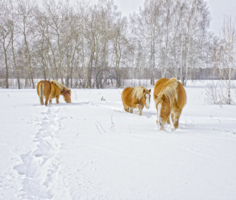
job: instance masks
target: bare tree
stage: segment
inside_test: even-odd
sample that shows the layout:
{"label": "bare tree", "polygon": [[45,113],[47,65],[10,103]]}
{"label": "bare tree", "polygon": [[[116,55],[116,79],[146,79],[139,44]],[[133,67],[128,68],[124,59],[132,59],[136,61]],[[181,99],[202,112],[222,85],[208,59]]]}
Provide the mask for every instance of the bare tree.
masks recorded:
{"label": "bare tree", "polygon": [[52,54],[53,58],[52,57],[54,67],[56,67],[57,71],[53,73],[59,73],[56,76],[60,77],[62,84],[64,84],[64,72],[63,74],[64,66],[65,51],[64,48],[63,48],[65,44],[65,39],[64,35],[66,31],[65,23],[64,22],[66,14],[66,6],[64,6],[62,1],[55,2],[57,1],[53,0],[48,1],[44,0],[44,4],[43,5],[45,10],[47,14],[47,23],[49,27],[48,32],[48,40]]}
{"label": "bare tree", "polygon": [[14,69],[16,78],[17,78],[18,89],[21,89],[20,77],[20,73],[19,64],[17,62],[17,55],[15,51],[15,49],[17,49],[15,44],[17,43],[17,39],[20,35],[19,28],[19,20],[18,16],[16,12],[15,5],[14,6],[13,2],[10,2],[11,8],[11,20],[12,18],[11,24],[12,22],[11,31],[11,44],[12,56]]}
{"label": "bare tree", "polygon": [[35,88],[34,79],[33,69],[32,60],[33,46],[33,42],[35,30],[33,14],[33,11],[35,7],[35,3],[34,5],[31,1],[23,0],[19,0],[17,9],[19,17],[21,21],[21,30],[23,37],[26,55],[26,58],[28,62],[28,71],[27,69],[29,79],[31,80],[32,87]]}
{"label": "bare tree", "polygon": [[6,84],[6,88],[9,88],[9,68],[8,59],[9,55],[8,54],[12,39],[12,35],[11,32],[13,24],[12,21],[10,14],[11,12],[9,4],[6,4],[8,3],[4,1],[2,2],[1,3],[1,8],[0,13],[1,11],[0,20],[0,40],[4,55],[4,59],[6,74],[5,78]]}
{"label": "bare tree", "polygon": [[34,14],[34,18],[35,16],[37,26],[36,33],[38,39],[35,44],[35,51],[37,56],[35,56],[36,59],[39,66],[38,67],[42,72],[44,80],[47,80],[47,77],[50,81],[50,76],[48,68],[47,57],[48,52],[49,54],[49,46],[47,42],[47,25],[45,22],[46,20],[43,12],[38,9],[40,8],[36,8]]}
{"label": "bare tree", "polygon": [[1,34],[0,59],[3,73],[6,78],[6,86],[9,77],[17,78],[18,85],[20,89],[20,77],[25,76],[25,85],[29,80],[31,87],[35,87],[34,78],[52,79],[59,80],[67,86],[86,87],[102,88],[116,79],[116,87],[121,87],[124,82],[123,78],[144,78],[150,80],[151,85],[155,83],[156,78],[177,76],[185,85],[188,79],[193,79],[197,77],[209,77],[209,69],[217,63],[209,61],[217,48],[216,54],[220,54],[219,47],[214,48],[214,38],[207,30],[209,23],[209,12],[205,0],[146,0],[138,12],[128,18],[123,17],[113,0],[99,0],[94,4],[90,4],[84,1],[60,0],[43,0],[40,5],[24,0],[2,0],[2,11],[0,15]]}
{"label": "bare tree", "polygon": [[160,11],[159,13],[160,3],[157,5],[156,1],[145,1],[143,10],[141,7],[138,14],[134,13],[130,18],[132,31],[134,35],[135,39],[134,41],[137,42],[136,47],[140,46],[141,45],[147,55],[146,60],[150,69],[150,83],[154,85],[155,74],[154,73],[156,66],[156,49],[155,49],[157,37],[157,28],[159,27],[156,27],[158,21],[158,17],[160,17]]}
{"label": "bare tree", "polygon": [[227,104],[231,104],[232,100],[231,98],[231,94],[230,90],[232,86],[231,84],[231,80],[233,76],[236,72],[236,35],[235,22],[232,22],[230,17],[226,20],[225,18],[222,28],[221,44],[218,50],[217,63],[219,70],[220,76],[222,77],[226,84],[227,90]]}

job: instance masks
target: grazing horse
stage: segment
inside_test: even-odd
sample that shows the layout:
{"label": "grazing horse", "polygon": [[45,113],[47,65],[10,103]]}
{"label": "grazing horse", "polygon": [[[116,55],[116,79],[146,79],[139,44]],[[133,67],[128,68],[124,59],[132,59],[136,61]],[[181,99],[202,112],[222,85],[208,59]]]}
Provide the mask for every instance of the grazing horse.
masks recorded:
{"label": "grazing horse", "polygon": [[70,90],[66,87],[57,81],[56,80],[50,81],[52,82],[41,80],[37,85],[37,92],[40,99],[40,100],[41,105],[44,105],[43,97],[44,99],[45,97],[45,103],[46,107],[49,99],[49,105],[51,105],[53,97],[54,98],[56,98],[56,102],[59,103],[59,99],[60,95],[63,95],[65,102],[70,103],[71,103],[71,90]]}
{"label": "grazing horse", "polygon": [[164,125],[166,124],[166,122],[170,124],[170,117],[171,119],[175,129],[177,129],[179,124],[179,120],[182,110],[186,103],[186,93],[184,88],[182,84],[174,77],[170,79],[164,78],[162,78],[157,81],[154,87],[154,99],[157,112],[157,119],[156,123],[160,125],[160,130],[162,130]]}
{"label": "grazing horse", "polygon": [[130,87],[126,87],[123,91],[121,96],[124,108],[126,112],[128,112],[133,113],[133,109],[136,108],[140,109],[139,110],[139,115],[142,115],[142,110],[144,106],[148,109],[149,109],[150,105],[150,100],[151,94],[150,96],[151,89],[149,90],[141,86],[138,86],[134,88]]}

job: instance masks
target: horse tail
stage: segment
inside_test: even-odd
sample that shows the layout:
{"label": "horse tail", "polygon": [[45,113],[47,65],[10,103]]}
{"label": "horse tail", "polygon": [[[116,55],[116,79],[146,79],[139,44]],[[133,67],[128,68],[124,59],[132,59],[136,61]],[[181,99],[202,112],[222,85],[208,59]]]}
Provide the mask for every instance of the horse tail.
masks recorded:
{"label": "horse tail", "polygon": [[44,97],[44,84],[42,83],[40,83],[39,88],[39,96],[41,105],[44,105],[43,99]]}

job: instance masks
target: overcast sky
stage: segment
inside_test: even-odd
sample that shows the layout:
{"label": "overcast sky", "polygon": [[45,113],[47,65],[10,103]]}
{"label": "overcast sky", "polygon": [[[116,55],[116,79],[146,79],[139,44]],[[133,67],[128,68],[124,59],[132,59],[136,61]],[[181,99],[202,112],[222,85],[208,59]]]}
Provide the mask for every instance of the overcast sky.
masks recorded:
{"label": "overcast sky", "polygon": [[[235,20],[236,16],[236,0],[207,0],[210,12],[211,12],[211,21],[210,30],[216,33],[217,35],[219,32],[219,30],[222,26],[224,18],[224,16],[231,16],[232,20]],[[127,16],[131,13],[136,12],[138,12],[140,6],[143,6],[145,0],[114,0],[120,11],[122,11],[122,14]],[[91,2],[95,2],[98,0],[91,0]]]}
{"label": "overcast sky", "polygon": [[218,34],[220,29],[222,26],[224,19],[224,17],[231,17],[232,21],[235,21],[236,17],[236,1],[234,0],[206,0],[208,1],[209,9],[211,13],[211,19],[212,17],[211,23],[210,30],[214,31],[217,35]]}

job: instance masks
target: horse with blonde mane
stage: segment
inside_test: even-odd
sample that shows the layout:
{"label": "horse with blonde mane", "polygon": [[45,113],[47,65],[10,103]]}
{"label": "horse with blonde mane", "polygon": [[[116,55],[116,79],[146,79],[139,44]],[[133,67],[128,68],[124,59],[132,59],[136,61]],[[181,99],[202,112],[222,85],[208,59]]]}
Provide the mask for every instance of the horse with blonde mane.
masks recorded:
{"label": "horse with blonde mane", "polygon": [[41,106],[42,105],[44,105],[44,103],[43,99],[45,98],[45,105],[47,106],[49,100],[49,105],[51,105],[53,97],[54,98],[56,98],[56,102],[59,103],[59,99],[60,95],[62,95],[66,103],[71,103],[71,90],[70,90],[65,86],[58,82],[59,81],[54,80],[50,82],[45,80],[41,80],[37,85],[37,92],[40,99]]}
{"label": "horse with blonde mane", "polygon": [[150,105],[150,100],[151,94],[150,96],[151,88],[149,91],[148,89],[141,86],[138,86],[134,88],[130,87],[126,87],[123,91],[121,96],[124,108],[125,111],[128,112],[133,113],[133,109],[138,108],[139,110],[139,115],[142,115],[142,110],[144,106],[148,109],[149,109]]}
{"label": "horse with blonde mane", "polygon": [[179,125],[179,120],[182,110],[186,103],[186,93],[184,88],[182,84],[174,77],[170,79],[164,78],[162,78],[157,81],[154,87],[154,97],[155,105],[157,112],[157,118],[156,123],[160,125],[160,130],[162,130],[164,125],[167,123],[171,124],[170,123],[170,119],[171,120],[173,124],[175,129],[177,129]]}

